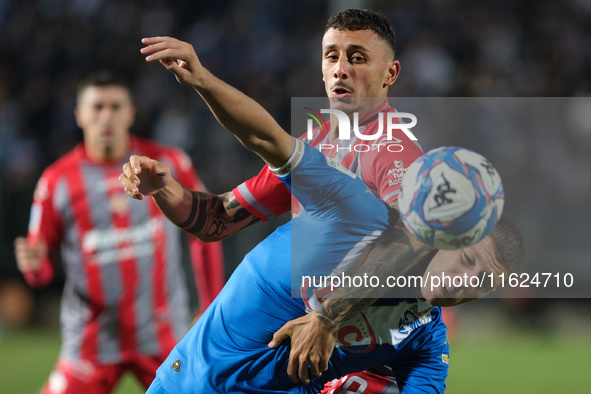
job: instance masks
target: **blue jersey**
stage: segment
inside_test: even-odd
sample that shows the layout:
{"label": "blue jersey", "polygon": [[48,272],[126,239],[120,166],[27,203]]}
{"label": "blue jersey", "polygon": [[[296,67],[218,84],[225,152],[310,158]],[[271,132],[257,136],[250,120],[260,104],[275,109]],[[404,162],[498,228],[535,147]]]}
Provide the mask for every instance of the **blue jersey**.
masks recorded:
{"label": "blue jersey", "polygon": [[[276,350],[267,346],[274,333],[287,322],[303,315],[320,301],[311,297],[312,289],[301,287],[301,276],[328,275],[346,267],[364,253],[388,225],[388,212],[384,203],[374,197],[361,180],[314,149],[299,141],[290,161],[291,171],[281,177],[306,210],[277,230],[247,254],[216,299],[157,371],[157,379],[149,391],[157,392],[160,385],[167,393],[260,393],[319,392],[325,382],[352,372],[384,364],[392,365],[416,351],[416,344],[434,339],[445,341],[445,329],[441,324],[439,308],[420,307],[416,300],[387,300],[370,308],[360,317],[347,324],[332,357],[329,370],[306,386],[293,386],[286,373],[290,347],[286,343]],[[353,340],[347,333],[354,333],[360,323],[371,326],[368,341],[362,335]]]}

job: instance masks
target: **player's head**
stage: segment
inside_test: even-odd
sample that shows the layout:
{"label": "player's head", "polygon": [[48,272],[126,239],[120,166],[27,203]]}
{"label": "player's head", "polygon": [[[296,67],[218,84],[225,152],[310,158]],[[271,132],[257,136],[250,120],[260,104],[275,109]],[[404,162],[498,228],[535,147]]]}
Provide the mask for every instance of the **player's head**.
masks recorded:
{"label": "player's head", "polygon": [[104,160],[111,160],[120,159],[122,155],[127,154],[129,139],[129,130],[133,123],[135,114],[132,92],[125,78],[111,71],[101,71],[89,75],[78,84],[75,116],[79,127],[83,130],[86,150],[89,155],[95,159]]}
{"label": "player's head", "polygon": [[323,79],[326,92],[332,103],[355,101],[355,97],[383,98],[387,97],[388,88],[395,82],[400,70],[400,63],[395,59],[396,45],[396,37],[393,27],[384,15],[366,10],[350,9],[341,12],[330,18],[326,26],[322,42],[323,59],[322,64]]}
{"label": "player's head", "polygon": [[519,270],[524,260],[524,242],[520,231],[514,222],[506,215],[502,215],[492,232],[480,242],[470,247],[457,250],[439,250],[429,264],[423,278],[422,296],[434,305],[445,306],[454,305],[468,301],[481,298],[494,291],[501,283],[501,273],[507,281],[509,274]]}

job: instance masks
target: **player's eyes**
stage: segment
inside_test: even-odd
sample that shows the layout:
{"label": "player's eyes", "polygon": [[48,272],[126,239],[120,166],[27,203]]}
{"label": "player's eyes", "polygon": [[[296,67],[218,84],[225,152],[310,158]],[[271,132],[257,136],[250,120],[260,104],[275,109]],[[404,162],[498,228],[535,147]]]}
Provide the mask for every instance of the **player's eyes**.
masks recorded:
{"label": "player's eyes", "polygon": [[351,61],[355,63],[361,63],[365,62],[365,57],[357,55],[351,57]]}
{"label": "player's eyes", "polygon": [[467,265],[471,267],[475,265],[474,261],[470,258],[466,252],[462,252],[464,260],[465,261]]}

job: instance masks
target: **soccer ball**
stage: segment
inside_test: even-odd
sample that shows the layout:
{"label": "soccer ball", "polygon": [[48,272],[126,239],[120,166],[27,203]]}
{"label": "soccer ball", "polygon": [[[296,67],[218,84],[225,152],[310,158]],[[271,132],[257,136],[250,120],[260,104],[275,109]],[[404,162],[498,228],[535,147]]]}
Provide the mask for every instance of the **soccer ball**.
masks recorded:
{"label": "soccer ball", "polygon": [[491,232],[502,213],[504,202],[504,192],[500,176],[496,170],[488,160],[476,152],[460,147],[447,146],[431,150],[420,157],[410,165],[403,178],[399,200],[400,213],[405,226],[422,241],[439,249],[460,249],[476,244]]}

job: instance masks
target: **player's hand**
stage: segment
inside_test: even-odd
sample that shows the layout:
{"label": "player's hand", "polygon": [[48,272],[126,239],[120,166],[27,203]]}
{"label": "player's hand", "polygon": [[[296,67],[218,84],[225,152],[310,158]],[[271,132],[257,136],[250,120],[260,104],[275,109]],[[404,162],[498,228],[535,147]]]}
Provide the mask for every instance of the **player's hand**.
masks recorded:
{"label": "player's hand", "polygon": [[22,272],[36,272],[41,269],[43,261],[46,257],[48,252],[45,242],[40,238],[33,244],[23,237],[17,237],[14,242],[14,251],[18,269]]}
{"label": "player's hand", "polygon": [[170,168],[164,164],[145,156],[133,155],[128,163],[123,165],[123,173],[119,176],[119,180],[127,194],[136,199],[141,200],[147,195],[153,195],[169,184],[172,178]]}
{"label": "player's hand", "polygon": [[157,37],[142,38],[142,43],[147,46],[141,48],[140,52],[146,56],[146,61],[150,62],[159,61],[163,66],[174,74],[178,82],[193,86],[197,86],[202,78],[204,69],[200,62],[192,45],[171,37],[161,36]]}
{"label": "player's hand", "polygon": [[328,363],[334,349],[335,343],[335,328],[329,326],[324,323],[317,317],[315,313],[310,313],[288,322],[279,330],[274,335],[269,347],[274,348],[278,347],[283,341],[289,337],[291,338],[291,345],[290,356],[287,369],[288,376],[294,384],[300,381],[304,384],[309,384],[310,381],[308,373],[308,369],[313,376],[320,377],[328,368]]}

